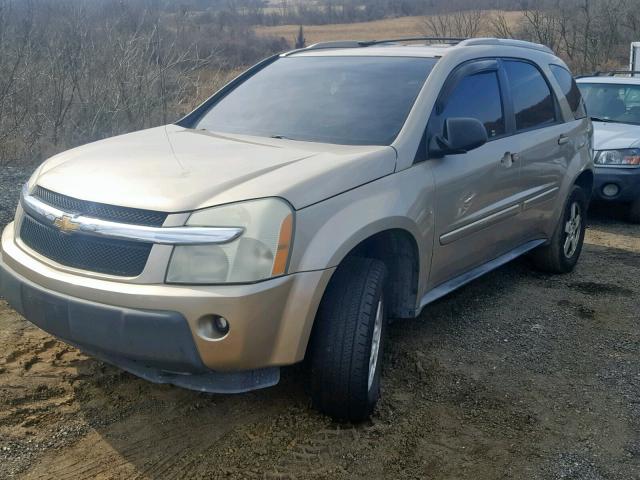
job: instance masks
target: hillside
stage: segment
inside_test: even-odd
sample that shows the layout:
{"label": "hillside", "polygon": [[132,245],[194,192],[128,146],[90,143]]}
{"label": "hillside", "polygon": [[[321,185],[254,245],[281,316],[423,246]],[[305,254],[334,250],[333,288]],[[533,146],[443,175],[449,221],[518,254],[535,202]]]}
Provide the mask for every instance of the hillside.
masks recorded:
{"label": "hillside", "polygon": [[[425,16],[408,16],[374,21],[348,24],[333,24],[304,26],[304,32],[308,45],[322,41],[346,39],[360,39],[406,37],[425,35],[428,30],[425,24]],[[280,25],[278,26],[261,26],[255,27],[255,32],[261,36],[271,36],[282,37],[289,41],[293,40],[298,33],[299,25]],[[480,34],[486,36],[495,35],[490,21],[497,16],[498,12],[488,12],[481,28]],[[501,12],[512,27],[522,18],[522,12]]]}

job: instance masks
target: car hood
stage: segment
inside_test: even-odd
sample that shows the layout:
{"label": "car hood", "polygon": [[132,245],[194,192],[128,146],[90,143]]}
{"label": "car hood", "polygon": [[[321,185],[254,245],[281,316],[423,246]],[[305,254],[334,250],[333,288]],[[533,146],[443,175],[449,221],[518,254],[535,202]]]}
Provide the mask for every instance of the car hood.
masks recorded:
{"label": "car hood", "polygon": [[600,150],[617,149],[632,148],[640,146],[640,125],[636,125],[619,123],[615,123],[593,122],[594,128],[594,150]]}
{"label": "car hood", "polygon": [[62,194],[89,201],[169,212],[185,211],[242,200],[271,196],[284,197],[297,209],[304,207],[389,174],[395,170],[396,154],[393,148],[385,146],[344,146],[234,135],[223,135],[169,125],[102,140],[61,153],[45,162],[34,177],[33,183]]}

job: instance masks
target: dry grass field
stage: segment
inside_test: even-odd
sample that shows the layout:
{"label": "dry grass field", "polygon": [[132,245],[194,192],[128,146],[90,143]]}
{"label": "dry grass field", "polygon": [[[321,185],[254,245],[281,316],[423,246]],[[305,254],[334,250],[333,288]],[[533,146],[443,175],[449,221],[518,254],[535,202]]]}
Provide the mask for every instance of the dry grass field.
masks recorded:
{"label": "dry grass field", "polygon": [[[304,26],[304,32],[308,45],[322,41],[348,39],[360,39],[406,37],[426,35],[425,16],[408,16],[374,21],[349,24],[335,24]],[[266,27],[256,27],[255,32],[260,35],[270,35],[285,38],[292,42],[298,32],[299,25],[281,25]],[[519,12],[489,12],[479,35],[489,36],[493,35],[491,23],[491,19],[502,13],[511,25],[515,25],[523,15]]]}

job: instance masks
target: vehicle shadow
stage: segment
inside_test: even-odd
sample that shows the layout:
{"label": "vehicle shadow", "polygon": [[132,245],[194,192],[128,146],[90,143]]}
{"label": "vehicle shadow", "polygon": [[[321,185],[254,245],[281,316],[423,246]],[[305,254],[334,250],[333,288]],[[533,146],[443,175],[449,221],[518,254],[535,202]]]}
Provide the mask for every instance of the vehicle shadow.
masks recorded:
{"label": "vehicle shadow", "polygon": [[632,225],[628,220],[628,208],[626,205],[599,203],[591,203],[588,214],[590,219],[600,224],[614,225],[620,223]]}
{"label": "vehicle shadow", "polygon": [[64,455],[58,454],[45,456],[28,475],[34,478],[79,479],[100,477],[137,478],[194,478],[200,472],[222,470],[228,457],[247,453],[243,446],[252,438],[252,430],[257,423],[271,429],[282,414],[293,415],[297,412],[307,411],[309,406],[304,390],[303,375],[299,366],[284,369],[280,383],[274,387],[238,395],[217,395],[191,391],[169,385],[152,384],[95,359],[84,357],[74,363],[78,374],[73,383],[74,401],[78,408],[77,420],[86,427],[88,433],[69,447]]}

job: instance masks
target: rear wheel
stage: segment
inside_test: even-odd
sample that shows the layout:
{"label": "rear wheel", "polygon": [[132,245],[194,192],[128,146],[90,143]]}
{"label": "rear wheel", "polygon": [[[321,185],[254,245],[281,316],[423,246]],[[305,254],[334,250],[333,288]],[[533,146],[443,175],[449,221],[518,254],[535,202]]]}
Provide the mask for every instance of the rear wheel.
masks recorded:
{"label": "rear wheel", "polygon": [[579,258],[582,249],[586,226],[586,215],[588,204],[587,196],[582,188],[576,185],[572,190],[559,223],[549,244],[538,248],[532,252],[531,257],[534,266],[540,270],[552,273],[567,273],[573,270]]}
{"label": "rear wheel", "polygon": [[640,223],[640,198],[638,198],[632,202],[630,206],[629,213],[629,220],[634,223]]}
{"label": "rear wheel", "polygon": [[316,409],[336,419],[356,422],[368,418],[372,413],[380,394],[381,357],[386,333],[386,316],[383,291],[386,272],[384,263],[375,259],[353,257],[345,260],[335,272],[319,308],[312,341],[311,362],[311,391],[313,404]]}

